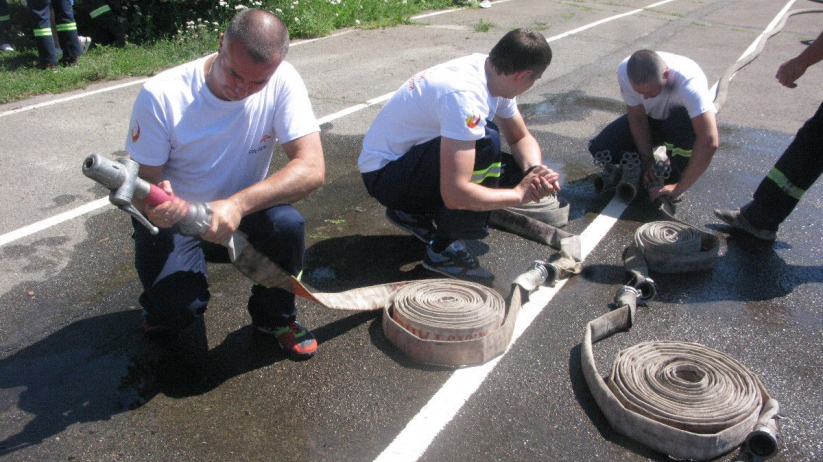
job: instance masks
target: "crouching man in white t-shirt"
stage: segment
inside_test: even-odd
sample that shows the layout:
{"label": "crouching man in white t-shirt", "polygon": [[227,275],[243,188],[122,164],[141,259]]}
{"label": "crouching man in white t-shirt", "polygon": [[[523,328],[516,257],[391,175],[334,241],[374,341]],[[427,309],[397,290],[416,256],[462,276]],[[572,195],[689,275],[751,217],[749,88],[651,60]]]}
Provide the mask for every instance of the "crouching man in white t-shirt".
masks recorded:
{"label": "crouching man in white t-shirt", "polygon": [[[716,110],[708,88],[706,76],[697,64],[689,58],[669,53],[639,50],[622,61],[617,72],[621,95],[627,106],[627,113],[611,123],[589,142],[589,150],[594,157],[603,152],[608,152],[613,163],[621,163],[624,153],[638,153],[642,164],[642,180],[652,200],[662,196],[674,200],[692,186],[707,169],[720,143],[715,114]],[[653,148],[665,144],[672,171],[662,185],[654,173]]]}
{"label": "crouching man in white t-shirt", "polygon": [[[137,200],[135,205],[162,231],[154,237],[141,225],[135,225],[135,265],[144,289],[139,301],[144,309],[145,332],[182,329],[204,314],[209,298],[206,261],[229,259],[226,250],[219,245],[239,229],[246,233],[252,246],[293,275],[300,274],[305,250],[303,217],[291,205],[324,184],[325,168],[319,130],[304,83],[294,68],[285,59],[289,44],[288,29],[276,15],[257,9],[246,9],[237,14],[220,38],[218,52],[159,74],[146,82],[135,101],[125,148],[140,167],[139,176],[184,200],[208,202],[214,212],[210,228],[200,238],[181,235],[174,226],[186,212],[184,201],[176,199],[153,208]],[[293,359],[307,359],[315,354],[317,344],[311,332],[297,323],[294,294],[281,289],[254,285],[247,305],[254,328],[275,337],[283,351]],[[281,170],[268,174],[275,142],[279,141],[289,161]]]}
{"label": "crouching man in white t-shirt", "polygon": [[[508,33],[494,46],[489,55],[477,54],[453,60],[416,74],[403,84],[381,110],[366,134],[358,163],[367,191],[386,207],[386,216],[394,224],[412,233],[428,245],[423,261],[424,268],[453,277],[487,283],[494,279],[467,250],[461,239],[481,239],[489,233],[486,224],[491,211],[538,201],[559,190],[559,174],[542,165],[542,153],[536,140],[528,130],[516,104],[515,97],[525,92],[541,77],[551,60],[552,52],[544,37],[539,33],[525,29],[517,29]],[[500,136],[501,132],[511,148],[511,154],[501,152]]]}

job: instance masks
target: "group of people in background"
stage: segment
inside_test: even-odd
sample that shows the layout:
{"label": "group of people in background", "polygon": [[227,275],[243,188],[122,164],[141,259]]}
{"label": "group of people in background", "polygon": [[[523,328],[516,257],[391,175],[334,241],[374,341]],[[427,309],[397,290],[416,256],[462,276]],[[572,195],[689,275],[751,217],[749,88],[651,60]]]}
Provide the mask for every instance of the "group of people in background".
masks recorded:
{"label": "group of people in background", "polygon": [[[134,220],[135,266],[142,285],[143,330],[150,333],[181,330],[202,316],[209,301],[206,262],[229,259],[223,244],[236,230],[242,230],[255,248],[294,276],[301,274],[305,250],[304,219],[292,205],[325,184],[325,166],[319,128],[302,78],[286,60],[290,40],[286,26],[275,14],[257,9],[245,9],[236,15],[220,38],[217,52],[158,74],[146,82],[134,102],[125,148],[140,167],[138,175],[177,198],[154,207],[135,199],[135,206],[161,231],[154,235]],[[541,78],[551,62],[552,52],[545,38],[535,30],[515,29],[504,35],[488,54],[474,54],[421,71],[402,83],[374,120],[364,138],[358,164],[366,190],[386,208],[386,218],[424,242],[423,267],[456,278],[487,281],[494,278],[467,249],[462,240],[485,238],[490,211],[541,201],[561,190],[558,173],[545,166],[540,146],[527,127],[514,99]],[[649,198],[678,198],[696,182],[709,165],[719,144],[715,110],[704,73],[692,59],[668,53],[641,49],[624,60],[618,68],[618,84],[628,110],[589,142],[591,154],[609,149],[617,162],[623,152],[637,152],[644,168],[644,184]],[[762,239],[774,239],[777,227],[821,172],[822,105],[754,194],[754,200],[739,211],[716,211],[722,221]],[[247,304],[253,328],[274,338],[285,354],[297,360],[313,357],[318,345],[310,330],[296,322],[295,294],[285,290],[254,285]],[[823,36],[799,56],[781,66],[777,76],[780,83],[791,87],[809,66],[823,59]],[[210,226],[201,237],[184,236],[176,225],[188,213],[187,201],[207,202],[213,211]],[[664,144],[673,172],[661,185],[651,177],[652,148]],[[288,160],[283,167],[269,174],[275,142],[279,142]],[[66,32],[66,41],[77,36]]]}
{"label": "group of people in background", "polygon": [[[125,45],[125,27],[123,19],[118,16],[120,5],[120,0],[81,0],[86,3],[93,28],[88,32],[91,36],[79,36],[75,19],[74,0],[26,0],[35,43],[38,53],[37,69],[56,71],[58,65],[70,67],[77,66],[79,57],[87,51],[93,40],[96,44],[121,46]],[[0,0],[0,51],[5,52],[14,51],[11,18],[7,0]]]}

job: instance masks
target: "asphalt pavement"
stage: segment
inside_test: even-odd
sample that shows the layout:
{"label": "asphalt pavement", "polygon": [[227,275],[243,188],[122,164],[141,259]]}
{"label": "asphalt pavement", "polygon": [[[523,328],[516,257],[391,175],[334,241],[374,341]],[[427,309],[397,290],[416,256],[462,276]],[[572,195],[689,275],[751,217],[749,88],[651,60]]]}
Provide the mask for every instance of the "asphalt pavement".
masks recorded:
{"label": "asphalt pavement", "polygon": [[[735,63],[782,11],[821,7],[814,0],[584,1],[512,0],[494,2],[489,9],[469,8],[418,17],[411,25],[371,30],[346,30],[321,39],[293,43],[289,56],[308,87],[315,115],[321,119],[328,178],[325,187],[296,205],[307,219],[307,253],[304,282],[317,291],[335,292],[374,284],[435,277],[419,265],[425,246],[385,221],[383,208],[366,193],[355,165],[362,139],[385,97],[415,72],[449,59],[489,50],[504,33],[517,26],[538,29],[548,38],[555,58],[541,80],[517,100],[529,127],[541,144],[546,164],[562,173],[563,197],[572,204],[568,231],[581,235],[587,252],[582,273],[535,295],[507,354],[484,366],[457,370],[422,366],[403,356],[383,336],[379,312],[339,312],[300,299],[299,321],[313,330],[320,344],[317,357],[305,362],[289,362],[271,341],[251,331],[245,307],[251,283],[228,265],[210,266],[211,301],[204,320],[174,339],[147,339],[140,330],[140,284],[134,271],[130,220],[105,201],[106,191],[81,175],[82,160],[90,153],[121,157],[131,106],[143,79],[101,83],[80,91],[0,105],[0,195],[0,317],[0,460],[106,460],[441,461],[622,461],[669,460],[666,456],[618,434],[606,421],[581,375],[580,345],[586,323],[609,311],[614,293],[627,281],[620,256],[640,224],[663,218],[643,201],[619,208],[591,184],[598,171],[585,148],[588,140],[625,110],[616,85],[616,64],[637,49],[647,48],[687,55],[699,63],[713,84]],[[793,15],[755,61],[736,73],[718,120],[722,142],[707,173],[684,195],[676,216],[721,238],[721,250],[714,270],[656,277],[658,298],[638,308],[634,328],[595,345],[598,368],[605,375],[617,351],[647,340],[693,341],[726,353],[753,371],[780,405],[779,451],[772,461],[823,460],[823,343],[821,213],[823,194],[819,184],[811,188],[771,244],[731,232],[711,212],[744,204],[796,132],[822,101],[823,64],[809,69],[793,90],[780,86],[773,77],[779,65],[804,49],[820,32],[820,14]],[[506,296],[512,280],[534,260],[552,257],[553,249],[494,229],[488,238],[467,245],[496,276],[494,288]],[[753,460],[745,450],[735,450],[716,460]],[[493,24],[486,33],[475,29],[480,22]]]}

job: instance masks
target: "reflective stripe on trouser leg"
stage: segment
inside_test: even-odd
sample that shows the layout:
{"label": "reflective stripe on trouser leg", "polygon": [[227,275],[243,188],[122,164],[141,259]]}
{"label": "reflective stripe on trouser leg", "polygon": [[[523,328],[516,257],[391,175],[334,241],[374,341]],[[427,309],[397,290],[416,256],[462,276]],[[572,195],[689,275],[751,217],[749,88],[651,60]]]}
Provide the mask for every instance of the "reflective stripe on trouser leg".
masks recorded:
{"label": "reflective stripe on trouser leg", "polygon": [[110,12],[112,11],[110,5],[106,4],[90,12],[89,15],[92,19],[94,19],[105,13]]}
{"label": "reflective stripe on trouser leg", "polygon": [[27,0],[28,12],[34,35],[39,57],[40,64],[57,63],[57,57],[51,27],[51,7],[49,2],[45,0]]}
{"label": "reflective stripe on trouser leg", "polygon": [[54,11],[55,24],[60,45],[63,51],[63,59],[70,60],[79,57],[82,53],[78,39],[77,27],[74,16],[73,4],[72,0],[52,0],[51,4]]}
{"label": "reflective stripe on trouser leg", "polygon": [[755,226],[776,231],[779,225],[788,217],[804,194],[817,180],[823,172],[823,105],[822,103],[812,118],[808,119],[798,131],[794,139],[759,185],[753,196],[753,201],[743,208],[744,216]]}

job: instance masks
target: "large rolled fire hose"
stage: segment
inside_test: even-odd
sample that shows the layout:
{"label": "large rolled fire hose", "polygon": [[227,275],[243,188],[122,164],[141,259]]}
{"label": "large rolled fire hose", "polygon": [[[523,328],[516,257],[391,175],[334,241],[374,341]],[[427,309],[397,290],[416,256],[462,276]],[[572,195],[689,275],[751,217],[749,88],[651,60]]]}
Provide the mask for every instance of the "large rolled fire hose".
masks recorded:
{"label": "large rolled fire hose", "polygon": [[392,344],[413,360],[426,364],[455,367],[482,364],[504,353],[511,340],[516,319],[522,306],[528,299],[528,295],[544,282],[548,274],[539,264],[517,278],[513,282],[508,300],[504,301],[502,297],[491,289],[475,283],[456,281],[443,281],[438,285],[433,281],[408,284],[394,293],[385,307],[382,320],[383,331]]}
{"label": "large rolled fire hose", "polygon": [[584,377],[598,405],[613,428],[619,433],[676,459],[707,460],[729,452],[744,443],[749,451],[757,457],[769,457],[777,453],[777,427],[775,419],[779,408],[777,401],[770,397],[758,377],[735,359],[700,344],[669,341],[645,342],[621,351],[614,362],[610,376],[605,379],[598,372],[593,354],[593,344],[614,334],[631,328],[634,320],[638,291],[625,286],[615,297],[616,309],[588,323],[582,341],[581,360]]}
{"label": "large rolled fire hose", "polygon": [[511,340],[514,325],[522,304],[528,299],[528,295],[549,278],[551,265],[541,261],[535,262],[532,267],[513,281],[508,300],[504,302],[502,296],[492,289],[476,283],[449,279],[432,279],[371,286],[335,293],[312,293],[302,283],[270,261],[254,263],[264,265],[266,274],[279,274],[267,280],[268,285],[282,288],[328,308],[343,310],[383,310],[383,331],[391,343],[413,360],[421,363],[453,367],[482,364],[504,352]]}

